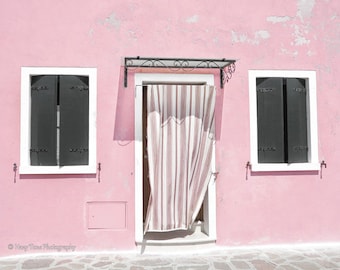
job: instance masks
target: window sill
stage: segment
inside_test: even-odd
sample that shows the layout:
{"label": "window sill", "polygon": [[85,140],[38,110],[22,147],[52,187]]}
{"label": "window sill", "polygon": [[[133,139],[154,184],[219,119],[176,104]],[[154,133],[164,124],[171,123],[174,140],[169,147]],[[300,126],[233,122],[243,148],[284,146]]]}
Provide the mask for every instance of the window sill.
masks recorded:
{"label": "window sill", "polygon": [[96,172],[96,166],[65,166],[61,167],[53,166],[20,166],[19,171],[20,174],[95,174]]}
{"label": "window sill", "polygon": [[280,163],[276,164],[266,164],[252,163],[251,168],[252,171],[257,172],[281,171],[319,171],[320,169],[320,164],[318,163],[300,163],[284,164]]}

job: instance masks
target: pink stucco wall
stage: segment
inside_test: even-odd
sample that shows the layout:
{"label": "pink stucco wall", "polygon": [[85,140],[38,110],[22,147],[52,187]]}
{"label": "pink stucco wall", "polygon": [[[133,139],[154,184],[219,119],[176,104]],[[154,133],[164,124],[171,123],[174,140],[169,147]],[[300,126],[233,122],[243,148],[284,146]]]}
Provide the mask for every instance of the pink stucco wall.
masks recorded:
{"label": "pink stucco wall", "polygon": [[[340,183],[338,173],[340,154],[339,134],[340,130],[340,64],[340,6],[337,0],[296,0],[278,1],[272,0],[252,1],[244,0],[178,1],[158,0],[138,1],[134,0],[70,1],[13,0],[4,2],[0,11],[0,81],[1,125],[0,178],[0,255],[23,253],[19,245],[46,245],[43,251],[53,251],[53,245],[73,245],[77,251],[100,250],[134,249],[134,103],[133,74],[129,74],[129,87],[124,90],[121,60],[123,56],[187,57],[200,58],[238,58],[236,73],[223,90],[218,90],[217,97],[218,138],[216,151],[217,167],[220,171],[217,183],[217,244],[227,246],[261,244],[328,242],[340,242],[340,217],[338,209],[340,202]],[[97,135],[97,160],[103,165],[99,181],[96,175],[69,175],[31,176],[17,175],[14,182],[13,163],[20,165],[20,70],[21,66],[96,67],[98,72]],[[274,69],[315,70],[317,75],[319,157],[328,163],[321,180],[320,173],[265,173],[249,174],[246,181],[246,164],[250,157],[248,77],[248,69]],[[108,223],[111,229],[95,229],[99,223]],[[27,252],[38,252],[31,246]]]}

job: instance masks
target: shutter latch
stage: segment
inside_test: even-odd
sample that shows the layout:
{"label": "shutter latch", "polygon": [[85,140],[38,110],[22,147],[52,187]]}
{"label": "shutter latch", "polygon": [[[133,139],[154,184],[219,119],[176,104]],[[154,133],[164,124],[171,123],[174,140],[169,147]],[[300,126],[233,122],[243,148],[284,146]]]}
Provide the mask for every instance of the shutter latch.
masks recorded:
{"label": "shutter latch", "polygon": [[323,167],[326,168],[327,168],[327,165],[325,161],[323,159],[320,165],[320,179],[322,179],[322,173]]}
{"label": "shutter latch", "polygon": [[248,173],[250,169],[251,171],[251,164],[249,160],[246,164],[246,168],[245,166],[246,170],[246,180],[248,180]]}

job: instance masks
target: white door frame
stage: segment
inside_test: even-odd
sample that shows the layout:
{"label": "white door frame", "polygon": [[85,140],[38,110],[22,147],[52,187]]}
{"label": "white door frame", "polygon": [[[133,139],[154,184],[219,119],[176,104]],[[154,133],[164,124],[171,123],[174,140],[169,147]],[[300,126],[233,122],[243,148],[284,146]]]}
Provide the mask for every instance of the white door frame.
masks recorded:
{"label": "white door frame", "polygon": [[[192,84],[203,83],[209,85],[214,85],[214,74],[179,74],[157,73],[136,73],[135,76],[135,240],[137,244],[143,243],[144,234],[143,233],[143,146],[142,135],[143,131],[142,122],[142,111],[143,107],[142,96],[143,83],[194,83]],[[216,241],[216,193],[215,174],[213,174],[213,179],[209,183],[207,192],[204,203],[204,224],[203,228],[208,237],[209,241]],[[215,142],[214,144],[213,153],[212,172],[216,172],[215,167]],[[196,242],[202,242],[199,238]]]}

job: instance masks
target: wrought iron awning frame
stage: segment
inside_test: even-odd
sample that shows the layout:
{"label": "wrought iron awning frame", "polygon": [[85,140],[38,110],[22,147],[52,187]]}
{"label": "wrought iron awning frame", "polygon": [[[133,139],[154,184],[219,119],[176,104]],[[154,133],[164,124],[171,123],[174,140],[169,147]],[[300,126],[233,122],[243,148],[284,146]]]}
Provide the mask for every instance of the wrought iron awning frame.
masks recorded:
{"label": "wrought iron awning frame", "polygon": [[226,59],[206,59],[184,58],[160,58],[142,57],[136,56],[138,57],[124,57],[124,87],[127,87],[127,77],[129,69],[148,68],[165,68],[172,71],[191,71],[197,69],[220,69],[220,87],[224,89],[224,84],[229,81],[232,77],[232,75],[235,71],[236,66],[235,64],[236,60]]}

